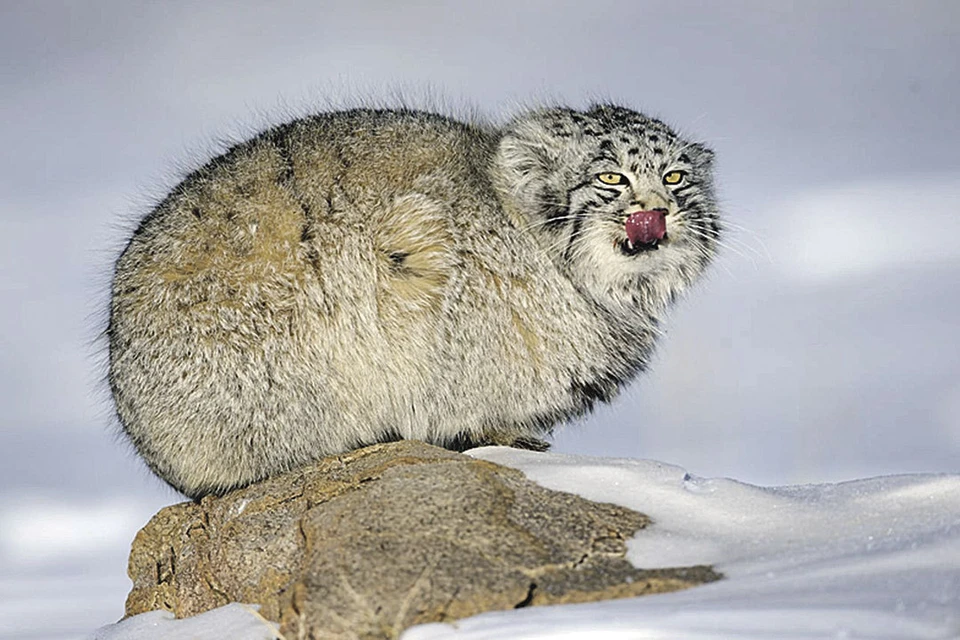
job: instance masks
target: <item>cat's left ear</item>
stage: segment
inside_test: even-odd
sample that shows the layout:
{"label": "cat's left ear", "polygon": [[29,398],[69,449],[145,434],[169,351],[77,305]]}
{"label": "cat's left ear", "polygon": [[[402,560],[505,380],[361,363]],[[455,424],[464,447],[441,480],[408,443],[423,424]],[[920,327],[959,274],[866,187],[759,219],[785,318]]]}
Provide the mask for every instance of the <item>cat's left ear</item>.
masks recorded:
{"label": "cat's left ear", "polygon": [[696,163],[712,169],[715,154],[712,149],[701,143],[693,143],[687,148],[691,151]]}

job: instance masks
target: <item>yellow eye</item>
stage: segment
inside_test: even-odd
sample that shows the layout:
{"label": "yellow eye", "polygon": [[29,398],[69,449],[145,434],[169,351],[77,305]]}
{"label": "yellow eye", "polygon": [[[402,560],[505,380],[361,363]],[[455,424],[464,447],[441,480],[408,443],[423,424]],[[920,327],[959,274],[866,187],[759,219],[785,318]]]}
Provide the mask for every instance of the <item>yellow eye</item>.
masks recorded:
{"label": "yellow eye", "polygon": [[618,185],[626,183],[626,178],[622,174],[616,173],[601,173],[597,175],[597,179],[601,182],[608,185]]}
{"label": "yellow eye", "polygon": [[685,172],[681,171],[671,171],[664,175],[663,182],[668,185],[675,185],[680,183],[683,179]]}

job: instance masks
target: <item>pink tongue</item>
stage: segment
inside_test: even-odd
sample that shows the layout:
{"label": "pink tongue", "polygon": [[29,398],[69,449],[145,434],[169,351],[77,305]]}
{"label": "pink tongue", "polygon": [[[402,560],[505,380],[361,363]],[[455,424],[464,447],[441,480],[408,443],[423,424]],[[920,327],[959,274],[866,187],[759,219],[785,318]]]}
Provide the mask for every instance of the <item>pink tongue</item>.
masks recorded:
{"label": "pink tongue", "polygon": [[665,212],[652,210],[650,211],[639,211],[630,215],[626,221],[625,228],[628,239],[634,244],[648,245],[662,239],[666,233]]}

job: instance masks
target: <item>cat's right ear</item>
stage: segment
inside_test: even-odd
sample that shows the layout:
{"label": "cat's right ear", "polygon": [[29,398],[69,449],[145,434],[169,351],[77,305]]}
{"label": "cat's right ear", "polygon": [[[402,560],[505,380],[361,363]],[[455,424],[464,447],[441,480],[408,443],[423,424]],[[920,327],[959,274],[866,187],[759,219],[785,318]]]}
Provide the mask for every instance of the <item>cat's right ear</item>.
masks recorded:
{"label": "cat's right ear", "polygon": [[506,188],[516,198],[522,201],[526,200],[525,195],[534,195],[556,174],[565,145],[564,138],[572,135],[562,130],[554,114],[548,111],[541,111],[527,114],[514,120],[505,128],[498,144],[495,162],[498,170],[501,186]]}

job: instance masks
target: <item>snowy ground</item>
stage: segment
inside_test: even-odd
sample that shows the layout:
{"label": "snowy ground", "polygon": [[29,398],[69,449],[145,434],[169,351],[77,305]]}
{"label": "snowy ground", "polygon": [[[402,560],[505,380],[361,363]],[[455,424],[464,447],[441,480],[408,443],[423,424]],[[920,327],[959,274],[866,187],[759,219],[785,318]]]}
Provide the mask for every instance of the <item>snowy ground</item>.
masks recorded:
{"label": "snowy ground", "polygon": [[[914,475],[888,476],[842,483],[765,488],[725,479],[697,478],[678,467],[653,461],[532,453],[491,446],[469,452],[473,456],[514,467],[548,488],[576,493],[591,500],[617,503],[650,515],[655,522],[628,544],[628,558],[636,567],[649,568],[711,564],[728,576],[726,580],[682,592],[590,604],[540,607],[484,614],[452,624],[415,626],[402,635],[403,640],[578,638],[682,638],[694,640],[863,638],[915,640],[960,638],[960,475]],[[152,640],[179,636],[185,629],[156,613],[99,631],[95,640]],[[221,638],[226,620],[245,630],[237,639],[271,638],[271,632],[248,612],[234,608],[195,622],[190,631],[199,640]]]}

